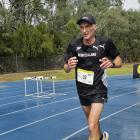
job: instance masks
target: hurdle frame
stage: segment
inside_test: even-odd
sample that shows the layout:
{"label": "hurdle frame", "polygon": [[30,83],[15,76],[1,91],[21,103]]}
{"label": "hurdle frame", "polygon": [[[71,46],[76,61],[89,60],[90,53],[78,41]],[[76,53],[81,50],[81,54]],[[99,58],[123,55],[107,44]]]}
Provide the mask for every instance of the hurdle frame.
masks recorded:
{"label": "hurdle frame", "polygon": [[[38,76],[34,76],[32,77],[25,77],[24,80],[25,94],[25,96],[27,96],[40,97],[51,98],[55,96],[61,96],[66,95],[68,94],[60,93],[56,93],[55,86],[55,82],[56,76],[51,76],[50,78],[48,77]],[[27,93],[27,80],[31,80],[36,81],[36,93],[30,94]],[[52,93],[49,93],[43,92],[43,86],[42,81],[47,81],[48,80],[51,79],[52,81]],[[47,93],[43,95],[40,95],[44,93]]]}
{"label": "hurdle frame", "polygon": [[[24,80],[25,96],[41,97],[50,98],[52,97],[48,96],[48,93],[45,94],[47,95],[40,95],[43,94],[43,88],[42,81],[44,78],[43,76],[35,76],[33,77],[25,77]],[[37,81],[36,82],[36,93],[28,94],[27,91],[27,80]],[[45,77],[45,80],[49,79],[46,77]],[[40,91],[39,89],[40,86]]]}

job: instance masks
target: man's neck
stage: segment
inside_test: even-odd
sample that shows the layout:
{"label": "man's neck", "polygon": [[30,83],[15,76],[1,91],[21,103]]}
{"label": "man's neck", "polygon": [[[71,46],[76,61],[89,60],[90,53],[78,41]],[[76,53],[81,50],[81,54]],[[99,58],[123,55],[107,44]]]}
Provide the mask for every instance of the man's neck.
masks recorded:
{"label": "man's neck", "polygon": [[95,36],[91,37],[93,38],[87,39],[83,39],[83,41],[84,45],[92,45],[95,41]]}

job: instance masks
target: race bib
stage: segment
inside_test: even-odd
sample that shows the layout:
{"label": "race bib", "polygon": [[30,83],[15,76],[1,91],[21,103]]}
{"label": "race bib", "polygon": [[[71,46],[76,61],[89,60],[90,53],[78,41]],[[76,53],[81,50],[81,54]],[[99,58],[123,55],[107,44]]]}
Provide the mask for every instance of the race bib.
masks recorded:
{"label": "race bib", "polygon": [[93,71],[89,71],[78,68],[77,71],[77,81],[80,82],[85,83],[83,84],[93,85],[94,77],[94,72]]}

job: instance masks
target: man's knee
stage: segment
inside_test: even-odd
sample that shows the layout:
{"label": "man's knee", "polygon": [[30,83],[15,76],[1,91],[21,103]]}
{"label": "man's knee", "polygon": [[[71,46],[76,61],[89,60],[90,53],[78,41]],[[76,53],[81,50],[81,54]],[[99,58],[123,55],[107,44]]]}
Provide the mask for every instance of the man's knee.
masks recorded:
{"label": "man's knee", "polygon": [[88,127],[89,129],[90,134],[94,134],[99,132],[99,123],[89,123]]}

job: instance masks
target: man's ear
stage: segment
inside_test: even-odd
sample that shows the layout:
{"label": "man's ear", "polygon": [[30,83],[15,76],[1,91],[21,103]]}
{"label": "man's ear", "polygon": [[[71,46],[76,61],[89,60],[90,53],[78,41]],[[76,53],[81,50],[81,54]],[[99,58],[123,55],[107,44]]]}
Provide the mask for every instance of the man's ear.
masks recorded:
{"label": "man's ear", "polygon": [[97,24],[94,24],[94,28],[96,32],[97,30]]}

